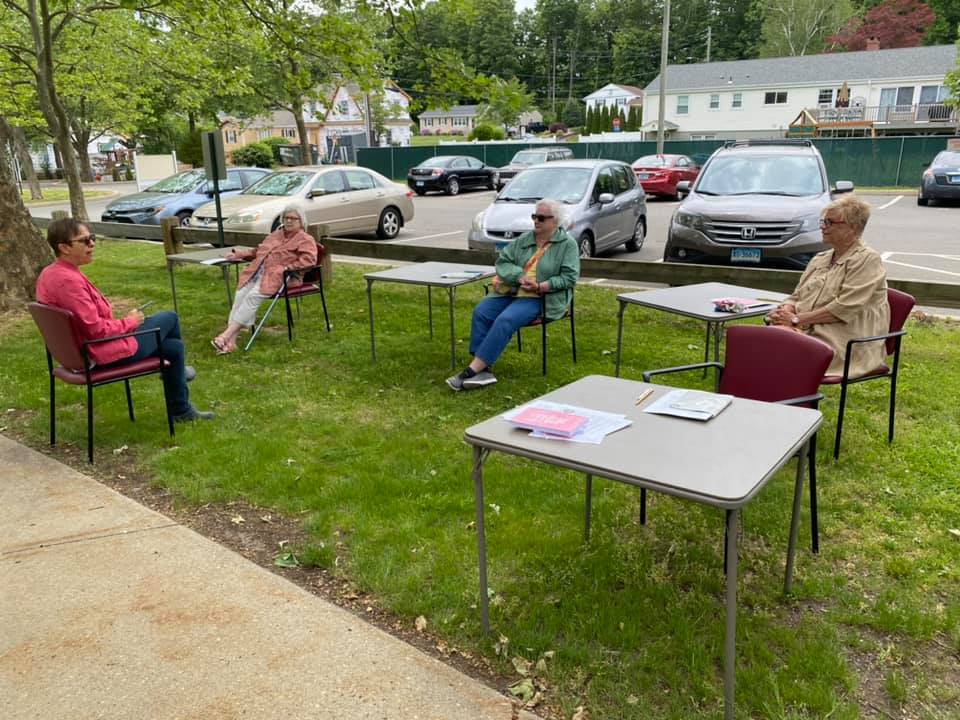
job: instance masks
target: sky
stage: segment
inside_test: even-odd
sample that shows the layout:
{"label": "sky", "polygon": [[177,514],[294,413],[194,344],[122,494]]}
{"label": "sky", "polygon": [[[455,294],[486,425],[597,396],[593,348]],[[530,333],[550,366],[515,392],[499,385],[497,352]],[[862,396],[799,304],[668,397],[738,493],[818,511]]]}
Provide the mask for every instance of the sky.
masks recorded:
{"label": "sky", "polygon": [[515,8],[518,13],[526,9],[530,9],[535,8],[536,0],[515,0]]}

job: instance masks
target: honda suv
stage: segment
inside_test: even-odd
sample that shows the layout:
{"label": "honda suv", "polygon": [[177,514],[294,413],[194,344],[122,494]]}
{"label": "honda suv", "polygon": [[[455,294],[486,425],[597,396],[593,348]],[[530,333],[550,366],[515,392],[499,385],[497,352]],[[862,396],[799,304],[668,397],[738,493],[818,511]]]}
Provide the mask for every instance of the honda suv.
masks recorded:
{"label": "honda suv", "polygon": [[853,191],[853,182],[839,180],[831,191],[822,156],[809,140],[752,140],[728,142],[709,158],[694,185],[684,182],[678,183],[678,191],[689,193],[672,216],[663,261],[778,266],[803,270],[814,254],[826,249],[819,228],[819,215],[835,194]]}

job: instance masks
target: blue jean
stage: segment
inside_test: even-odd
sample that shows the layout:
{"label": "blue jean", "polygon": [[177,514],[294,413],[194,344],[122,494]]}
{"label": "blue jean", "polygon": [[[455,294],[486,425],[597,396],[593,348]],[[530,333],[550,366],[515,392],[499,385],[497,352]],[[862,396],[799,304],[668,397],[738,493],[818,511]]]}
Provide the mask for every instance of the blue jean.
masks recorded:
{"label": "blue jean", "polygon": [[[164,387],[166,402],[169,412],[175,416],[183,414],[191,410],[185,372],[185,347],[181,337],[179,321],[177,314],[169,311],[163,311],[145,318],[138,331],[145,330],[160,329],[160,343],[164,359],[170,362],[170,366],[163,374]],[[138,345],[137,351],[128,360],[138,360],[160,355],[155,334],[150,333],[135,337]]]}
{"label": "blue jean", "polygon": [[492,295],[485,298],[475,307],[472,318],[470,353],[490,366],[499,358],[515,332],[537,317],[541,309],[541,302],[539,298]]}

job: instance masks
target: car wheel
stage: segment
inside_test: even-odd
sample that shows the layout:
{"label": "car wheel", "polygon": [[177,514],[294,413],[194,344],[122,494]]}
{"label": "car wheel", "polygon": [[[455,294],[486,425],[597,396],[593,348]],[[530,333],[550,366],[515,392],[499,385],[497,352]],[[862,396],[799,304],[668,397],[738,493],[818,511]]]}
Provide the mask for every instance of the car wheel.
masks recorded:
{"label": "car wheel", "polygon": [[498,190],[497,185],[492,176],[488,177],[487,185],[487,189],[492,190]]}
{"label": "car wheel", "polygon": [[445,191],[447,195],[455,196],[459,193],[460,189],[460,185],[459,181],[456,177],[452,177],[448,180]]}
{"label": "car wheel", "polygon": [[402,224],[402,218],[398,210],[393,207],[388,207],[381,212],[377,229],[377,234],[380,239],[393,239],[398,235]]}
{"label": "car wheel", "polygon": [[421,188],[417,188],[413,191],[419,196],[421,196],[425,195],[426,191],[425,189]]}
{"label": "car wheel", "polygon": [[646,229],[644,217],[638,218],[631,238],[625,243],[625,247],[628,252],[637,252],[642,248],[645,238]]}
{"label": "car wheel", "polygon": [[581,258],[589,258],[594,256],[595,252],[595,248],[593,239],[589,232],[585,232],[580,235],[578,242],[579,254]]}
{"label": "car wheel", "polygon": [[917,200],[917,204],[920,206],[927,206],[929,202],[930,201],[926,198],[921,195],[923,194],[918,194]]}
{"label": "car wheel", "polygon": [[180,227],[188,227],[190,223],[192,212],[184,210],[180,212],[176,215],[177,220]]}

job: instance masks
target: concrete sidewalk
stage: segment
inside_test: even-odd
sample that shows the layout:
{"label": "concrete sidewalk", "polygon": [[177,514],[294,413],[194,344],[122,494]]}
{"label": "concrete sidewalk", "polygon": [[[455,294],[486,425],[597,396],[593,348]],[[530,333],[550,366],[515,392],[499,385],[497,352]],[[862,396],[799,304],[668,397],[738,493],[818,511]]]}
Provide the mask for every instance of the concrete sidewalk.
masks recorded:
{"label": "concrete sidewalk", "polygon": [[89,718],[194,718],[201,720],[240,718],[299,720],[307,718],[468,720],[512,718],[510,701],[504,696],[217,544],[49,458],[0,436],[0,713],[5,719],[74,720]]}

